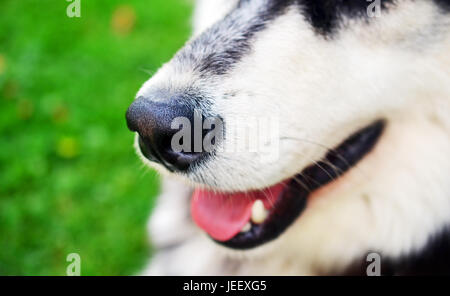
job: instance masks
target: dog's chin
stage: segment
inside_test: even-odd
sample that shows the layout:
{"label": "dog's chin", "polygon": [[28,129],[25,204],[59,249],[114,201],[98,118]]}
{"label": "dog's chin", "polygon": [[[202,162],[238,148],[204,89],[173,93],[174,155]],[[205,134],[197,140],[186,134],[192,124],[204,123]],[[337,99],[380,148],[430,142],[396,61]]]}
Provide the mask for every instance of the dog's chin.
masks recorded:
{"label": "dog's chin", "polygon": [[382,134],[385,125],[385,121],[379,120],[351,135],[338,146],[330,151],[319,161],[306,167],[295,175],[281,182],[270,187],[244,192],[227,193],[198,187],[194,192],[191,201],[191,213],[194,221],[202,229],[215,241],[219,244],[232,249],[246,250],[261,246],[280,237],[302,214],[308,203],[308,198],[313,192],[338,179],[362,160],[374,147]]}

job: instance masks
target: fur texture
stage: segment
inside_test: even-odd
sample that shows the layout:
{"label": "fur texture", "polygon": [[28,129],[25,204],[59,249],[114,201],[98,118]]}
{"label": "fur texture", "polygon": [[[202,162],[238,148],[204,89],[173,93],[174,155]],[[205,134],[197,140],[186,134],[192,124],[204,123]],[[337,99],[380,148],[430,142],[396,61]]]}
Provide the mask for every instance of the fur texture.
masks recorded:
{"label": "fur texture", "polygon": [[[262,117],[270,115],[279,118],[279,157],[271,163],[263,162],[257,152],[244,151],[240,153],[219,152],[193,170],[183,174],[169,174],[163,167],[145,160],[136,147],[144,162],[160,171],[165,176],[163,191],[149,225],[153,244],[159,249],[144,274],[185,275],[302,275],[346,273],[369,252],[379,252],[391,267],[389,274],[408,273],[404,270],[397,272],[395,262],[417,261],[435,239],[447,236],[446,228],[450,222],[450,157],[450,31],[449,2],[444,0],[428,1],[382,1],[381,16],[372,18],[366,17],[367,4],[359,1],[199,0],[195,14],[193,37],[176,56],[143,85],[136,97],[149,97],[156,91],[174,95],[197,91],[203,95],[191,104],[220,115],[230,130],[235,123],[228,118]],[[307,209],[287,231],[275,241],[249,251],[233,251],[217,245],[196,228],[189,215],[189,201],[192,186],[202,186],[225,191],[241,191],[265,188],[291,177],[324,155],[329,148],[336,146],[352,133],[380,118],[387,120],[386,130],[375,149],[356,166],[339,179],[316,192],[309,198]],[[246,139],[226,134],[223,145],[235,145]]]}

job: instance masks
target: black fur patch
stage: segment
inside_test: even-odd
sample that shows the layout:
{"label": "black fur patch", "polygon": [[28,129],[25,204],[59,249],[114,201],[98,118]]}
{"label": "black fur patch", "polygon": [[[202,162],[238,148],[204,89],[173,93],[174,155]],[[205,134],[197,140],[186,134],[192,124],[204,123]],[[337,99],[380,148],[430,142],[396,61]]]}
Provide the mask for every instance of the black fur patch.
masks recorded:
{"label": "black fur patch", "polygon": [[228,72],[232,66],[250,51],[250,46],[252,39],[256,33],[262,31],[270,21],[278,17],[289,5],[294,3],[294,0],[280,0],[270,1],[268,5],[259,11],[248,11],[248,19],[244,21],[240,16],[239,10],[246,10],[250,4],[251,0],[240,0],[235,9],[228,14],[222,21],[218,22],[196,39],[179,53],[177,57],[185,61],[190,60],[193,64],[193,70],[198,72],[203,76],[212,75],[222,75]]}
{"label": "black fur patch", "polygon": [[[431,237],[426,247],[419,251],[399,258],[384,258],[380,252],[381,260],[381,275],[389,276],[396,275],[450,275],[450,229],[447,228],[436,235]],[[356,275],[365,276],[368,263],[365,258],[363,258],[349,267],[344,273],[344,275]]]}
{"label": "black fur patch", "polygon": [[450,12],[450,0],[434,0],[434,2],[438,4],[441,8],[448,13]]}
{"label": "black fur patch", "polygon": [[[363,0],[298,0],[299,3],[303,9],[305,17],[317,32],[323,35],[327,35],[328,36],[336,31],[339,27],[343,17],[354,17],[369,18],[368,9],[371,10],[372,6],[376,0],[369,1]],[[388,3],[392,3],[394,0],[379,0],[380,9],[386,9]]]}

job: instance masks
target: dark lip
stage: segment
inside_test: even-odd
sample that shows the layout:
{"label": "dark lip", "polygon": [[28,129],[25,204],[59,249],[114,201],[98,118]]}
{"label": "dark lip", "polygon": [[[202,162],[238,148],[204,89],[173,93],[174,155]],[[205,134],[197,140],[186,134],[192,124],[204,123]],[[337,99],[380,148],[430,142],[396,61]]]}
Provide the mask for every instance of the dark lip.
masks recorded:
{"label": "dark lip", "polygon": [[287,185],[274,207],[269,216],[264,223],[257,225],[253,224],[251,230],[247,232],[238,234],[230,240],[224,242],[216,241],[218,243],[230,248],[243,250],[254,248],[273,240],[280,236],[300,215],[306,207],[308,196],[314,191],[326,185],[342,175],[357,164],[366,154],[370,152],[378,141],[385,127],[385,120],[379,120],[353,134],[335,149],[329,151],[323,159],[315,164],[308,167],[288,181]]}

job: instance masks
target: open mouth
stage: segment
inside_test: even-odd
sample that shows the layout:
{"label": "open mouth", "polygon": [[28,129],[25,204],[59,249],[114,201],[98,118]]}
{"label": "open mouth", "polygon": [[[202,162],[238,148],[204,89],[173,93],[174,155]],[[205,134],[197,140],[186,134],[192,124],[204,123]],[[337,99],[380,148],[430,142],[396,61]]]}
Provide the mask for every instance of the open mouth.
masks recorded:
{"label": "open mouth", "polygon": [[205,231],[212,239],[225,246],[236,249],[248,249],[256,247],[273,240],[280,236],[301,214],[305,208],[310,194],[316,190],[335,180],[358,163],[374,147],[381,135],[385,125],[384,121],[380,120],[361,130],[352,135],[336,148],[329,151],[321,161],[307,167],[303,171],[291,178],[266,189],[248,192],[232,193],[223,193],[199,189],[195,190],[191,202],[191,210],[192,216],[197,225]]}

